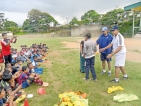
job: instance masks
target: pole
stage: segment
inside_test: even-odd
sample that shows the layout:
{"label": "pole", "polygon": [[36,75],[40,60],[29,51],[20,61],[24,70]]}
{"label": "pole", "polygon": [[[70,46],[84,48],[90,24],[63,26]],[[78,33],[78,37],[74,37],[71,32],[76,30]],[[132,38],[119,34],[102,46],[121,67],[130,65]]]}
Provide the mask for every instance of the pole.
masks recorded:
{"label": "pole", "polygon": [[141,12],[140,15],[140,23],[139,30],[141,30]]}
{"label": "pole", "polygon": [[133,26],[132,35],[133,38],[134,34],[134,26],[135,28],[134,24],[135,18],[134,12],[136,11],[133,11]]}

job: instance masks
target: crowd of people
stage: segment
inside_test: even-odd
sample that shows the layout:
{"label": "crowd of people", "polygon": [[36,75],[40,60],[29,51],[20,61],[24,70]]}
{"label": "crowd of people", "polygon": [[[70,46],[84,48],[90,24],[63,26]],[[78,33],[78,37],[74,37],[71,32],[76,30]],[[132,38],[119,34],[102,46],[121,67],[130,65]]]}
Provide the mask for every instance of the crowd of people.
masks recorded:
{"label": "crowd of people", "polygon": [[6,106],[15,106],[17,105],[16,100],[18,98],[17,95],[22,94],[20,91],[22,89],[26,88],[30,86],[34,83],[36,83],[40,86],[44,86],[45,87],[49,86],[49,84],[45,82],[42,81],[40,74],[42,74],[44,70],[42,69],[44,68],[39,68],[39,66],[38,62],[44,62],[46,61],[46,57],[49,49],[46,44],[41,44],[43,43],[37,44],[32,44],[32,46],[30,47],[25,46],[27,45],[21,45],[21,49],[19,51],[16,49],[11,47],[10,44],[12,43],[16,43],[17,37],[15,36],[14,35],[12,39],[8,39],[6,33],[3,33],[2,35],[3,39],[1,41],[1,45],[2,49],[0,51],[0,106],[4,106],[4,104],[9,104]]}
{"label": "crowd of people", "polygon": [[94,65],[95,63],[95,53],[97,50],[97,45],[99,45],[100,59],[102,62],[102,70],[101,74],[106,74],[106,61],[108,65],[108,76],[111,76],[111,64],[112,58],[115,54],[115,77],[112,81],[111,79],[110,82],[119,83],[119,76],[120,70],[123,74],[123,78],[121,79],[128,79],[128,74],[127,76],[126,72],[124,68],[126,59],[126,48],[124,42],[124,38],[119,31],[119,29],[117,25],[116,25],[111,29],[112,35],[109,32],[107,27],[103,27],[102,29],[102,33],[95,43],[91,38],[91,34],[89,33],[88,32],[85,36],[85,40],[82,40],[80,44],[80,70],[82,73],[86,73],[85,80],[89,80],[89,70],[91,70],[93,80],[96,81],[97,81],[97,78],[95,69]]}

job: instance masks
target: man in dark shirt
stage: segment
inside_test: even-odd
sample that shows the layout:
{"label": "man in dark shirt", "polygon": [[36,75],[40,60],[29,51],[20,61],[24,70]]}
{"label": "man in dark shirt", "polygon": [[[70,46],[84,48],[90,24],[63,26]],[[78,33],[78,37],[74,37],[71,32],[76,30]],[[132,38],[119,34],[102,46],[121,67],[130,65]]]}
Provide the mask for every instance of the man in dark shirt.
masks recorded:
{"label": "man in dark shirt", "polygon": [[84,45],[84,41],[83,39],[80,43],[80,72],[85,73],[85,71],[84,68],[85,70],[84,65],[85,61],[84,57],[82,57]]}

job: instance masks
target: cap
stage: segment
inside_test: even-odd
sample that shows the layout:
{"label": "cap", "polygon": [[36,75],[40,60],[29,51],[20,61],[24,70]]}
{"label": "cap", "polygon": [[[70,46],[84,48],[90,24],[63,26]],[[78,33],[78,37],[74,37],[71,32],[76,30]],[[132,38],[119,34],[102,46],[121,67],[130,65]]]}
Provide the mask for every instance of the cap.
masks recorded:
{"label": "cap", "polygon": [[111,31],[118,30],[120,28],[117,26],[113,26],[113,29],[112,27]]}
{"label": "cap", "polygon": [[103,27],[102,30],[103,31],[107,31],[109,29],[107,27]]}

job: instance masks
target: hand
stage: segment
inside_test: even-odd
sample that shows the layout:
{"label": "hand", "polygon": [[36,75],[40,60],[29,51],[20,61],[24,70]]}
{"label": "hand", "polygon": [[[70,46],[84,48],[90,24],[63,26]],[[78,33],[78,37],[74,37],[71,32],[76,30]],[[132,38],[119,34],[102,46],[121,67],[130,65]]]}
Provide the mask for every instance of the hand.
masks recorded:
{"label": "hand", "polygon": [[112,57],[112,54],[109,54],[107,57],[108,59]]}
{"label": "hand", "polygon": [[13,38],[17,38],[17,36],[13,36]]}
{"label": "hand", "polygon": [[104,48],[100,49],[99,48],[99,52],[102,52],[106,49]]}
{"label": "hand", "polygon": [[84,57],[84,54],[82,54],[82,57]]}

